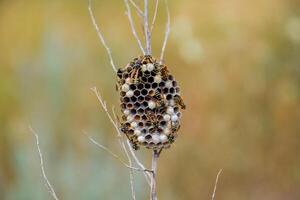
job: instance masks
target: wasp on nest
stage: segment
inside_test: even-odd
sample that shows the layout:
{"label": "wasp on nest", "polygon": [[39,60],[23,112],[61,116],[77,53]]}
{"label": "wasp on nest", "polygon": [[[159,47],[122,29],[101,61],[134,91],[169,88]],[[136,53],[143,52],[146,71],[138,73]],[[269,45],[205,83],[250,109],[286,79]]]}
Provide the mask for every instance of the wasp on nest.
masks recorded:
{"label": "wasp on nest", "polygon": [[153,149],[169,148],[171,144],[175,141],[180,125],[181,109],[185,109],[185,106],[180,95],[180,89],[176,81],[169,71],[166,65],[158,63],[151,55],[145,55],[134,59],[125,67],[118,70],[117,74],[118,78],[117,89],[120,93],[120,97],[122,117],[120,124],[120,129],[127,137],[136,151],[141,146],[145,146],[146,148]]}

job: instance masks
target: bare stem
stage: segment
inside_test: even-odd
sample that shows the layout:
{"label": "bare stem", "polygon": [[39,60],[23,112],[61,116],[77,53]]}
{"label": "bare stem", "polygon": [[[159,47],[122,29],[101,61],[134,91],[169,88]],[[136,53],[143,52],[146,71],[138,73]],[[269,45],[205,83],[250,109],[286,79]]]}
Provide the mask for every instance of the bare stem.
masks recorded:
{"label": "bare stem", "polygon": [[166,7],[167,17],[167,22],[165,31],[165,35],[162,48],[160,58],[160,63],[163,63],[164,55],[166,47],[170,32],[170,13],[168,5],[167,0],[165,0]]}
{"label": "bare stem", "polygon": [[156,180],[157,172],[157,164],[159,156],[161,152],[161,150],[157,151],[159,150],[153,150],[152,157],[152,172],[153,170],[151,181],[151,185],[150,198],[151,196],[150,200],[157,200],[157,184]]}
{"label": "bare stem", "polygon": [[114,71],[117,72],[117,69],[114,63],[114,62],[111,51],[107,44],[101,31],[96,21],[95,16],[93,12],[92,7],[91,0],[89,0],[89,3],[88,8],[91,19],[94,27],[97,33],[99,39],[102,44],[106,50],[107,53],[110,61],[110,63]]}
{"label": "bare stem", "polygon": [[142,10],[140,8],[133,0],[129,0],[132,5],[133,5],[140,17],[142,17],[144,14]]}
{"label": "bare stem", "polygon": [[148,0],[144,0],[144,30],[145,34],[146,50],[146,55],[151,55],[152,51],[151,53],[151,33],[149,28],[149,24],[148,20],[149,16],[148,11],[149,4]]}
{"label": "bare stem", "polygon": [[54,189],[47,176],[44,168],[44,164],[43,155],[41,151],[39,143],[39,139],[38,135],[29,124],[29,129],[34,136],[35,136],[36,144],[37,147],[40,160],[40,166],[43,178],[45,182],[46,188],[47,186],[48,191],[54,200],[59,200],[59,199],[56,194]]}
{"label": "bare stem", "polygon": [[216,177],[214,188],[211,198],[211,200],[214,200],[216,192],[218,182],[220,174],[222,173],[222,169],[220,169]]}
{"label": "bare stem", "polygon": [[129,22],[130,24],[131,30],[137,42],[139,47],[144,55],[145,55],[145,51],[143,47],[142,43],[137,34],[135,28],[134,23],[132,17],[130,5],[129,6],[128,0],[124,0],[125,5],[127,10],[126,14],[128,17]]}
{"label": "bare stem", "polygon": [[[96,87],[90,89],[95,93],[95,94],[103,109],[108,117],[110,121],[113,125],[114,126],[117,133],[118,139],[118,141],[124,152],[125,153],[128,160],[130,167],[132,163],[131,158],[123,140],[122,139],[122,135],[120,131],[116,122],[114,121],[112,116],[111,115],[108,111],[106,103],[102,98]],[[140,167],[140,168],[144,170],[144,174],[147,182],[150,183],[149,180],[149,172],[146,171],[146,167],[141,163],[135,154],[129,143],[128,139],[127,141],[127,145],[131,154],[133,157],[135,161]]]}
{"label": "bare stem", "polygon": [[151,33],[152,33],[156,19],[158,11],[158,8],[159,0],[156,0],[155,7],[155,9],[152,21],[151,26],[151,30],[150,28]]}

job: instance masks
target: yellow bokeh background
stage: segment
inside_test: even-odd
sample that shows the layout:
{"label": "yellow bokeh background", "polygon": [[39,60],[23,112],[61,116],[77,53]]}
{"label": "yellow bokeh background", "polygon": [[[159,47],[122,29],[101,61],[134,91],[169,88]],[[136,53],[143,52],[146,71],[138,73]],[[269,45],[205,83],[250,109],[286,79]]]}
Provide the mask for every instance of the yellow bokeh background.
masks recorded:
{"label": "yellow bokeh background", "polygon": [[[158,197],[164,200],[189,200],[210,199],[218,169],[223,168],[215,199],[230,200],[276,200],[282,199],[295,200],[300,199],[300,5],[297,0],[229,0],[225,1],[207,0],[169,0],[171,16],[171,33],[164,60],[180,84],[187,109],[183,112],[182,126],[178,138],[171,149],[164,151],[159,161],[158,182]],[[114,130],[90,89],[96,86],[110,106],[118,106],[118,95],[115,89],[116,78],[103,47],[99,41],[88,14],[88,1],[71,0],[38,1],[34,0],[1,0],[0,5],[0,200],[19,200],[50,199],[41,177],[38,155],[33,136],[28,129],[29,123],[39,133],[47,174],[61,199],[130,199],[129,171],[106,153],[92,145],[83,133],[83,128],[98,141],[125,158],[118,144]],[[126,17],[124,2],[120,0],[93,0],[96,18],[111,49],[117,65],[122,67],[140,53]],[[153,55],[159,58],[166,22],[165,1],[161,1],[153,35]],[[140,174],[135,174],[137,199],[148,199],[148,187]],[[143,150],[137,153],[149,166],[150,152]],[[140,21],[135,17],[138,33],[142,36]],[[149,9],[153,10],[153,0]],[[143,0],[136,0],[139,5]]]}

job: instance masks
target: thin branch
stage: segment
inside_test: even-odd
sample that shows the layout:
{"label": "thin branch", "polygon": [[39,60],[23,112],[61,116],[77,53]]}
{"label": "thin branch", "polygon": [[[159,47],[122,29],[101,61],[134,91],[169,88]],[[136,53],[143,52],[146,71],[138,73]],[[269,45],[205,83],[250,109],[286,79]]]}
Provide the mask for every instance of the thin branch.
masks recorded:
{"label": "thin branch", "polygon": [[142,17],[144,14],[142,10],[140,8],[133,0],[129,0],[129,1],[135,8],[140,17]]}
{"label": "thin branch", "polygon": [[168,5],[167,0],[165,0],[166,7],[167,17],[167,22],[165,31],[165,35],[162,48],[160,58],[160,63],[163,63],[164,56],[165,50],[167,43],[170,33],[170,13]]}
{"label": "thin branch", "polygon": [[[123,140],[122,139],[122,135],[119,129],[117,124],[113,119],[107,108],[106,103],[102,98],[96,87],[91,88],[91,89],[95,94],[100,104],[104,110],[110,121],[113,125],[114,126],[117,133],[118,139],[118,141],[120,145],[123,149],[128,159],[129,165],[130,167],[131,165],[131,158],[125,145]],[[130,145],[128,140],[127,139],[127,144],[130,151],[135,161],[140,167],[140,168],[144,170],[144,173],[147,183],[150,183],[149,178],[150,175],[148,173],[146,169],[143,164],[139,161]]]}
{"label": "thin branch", "polygon": [[[127,139],[127,147],[128,147],[131,154],[131,155],[138,166],[144,170],[146,169],[145,167],[140,161],[132,148],[130,143]],[[151,183],[150,180],[151,178],[151,174],[149,172],[145,171],[144,174],[146,180],[150,187]],[[153,172],[152,169],[151,171]]]}
{"label": "thin branch", "polygon": [[148,18],[149,18],[148,14],[148,10],[149,4],[148,0],[144,0],[144,30],[145,34],[146,50],[146,55],[151,55],[152,51],[151,53],[151,33],[149,27],[149,23]]}
{"label": "thin branch", "polygon": [[153,17],[150,32],[151,30],[151,34],[152,33],[156,19],[158,11],[158,8],[159,0],[156,0],[155,7],[155,9]]}
{"label": "thin branch", "polygon": [[222,173],[222,169],[220,169],[216,177],[214,188],[212,195],[211,200],[214,200],[215,195],[216,191],[219,178],[220,174]]}
{"label": "thin branch", "polygon": [[137,42],[139,47],[144,55],[145,55],[145,51],[143,47],[142,43],[139,38],[136,32],[134,24],[132,17],[130,5],[129,6],[128,0],[124,0],[125,5],[127,10],[126,14],[128,17],[129,22],[130,24],[131,30]]}
{"label": "thin branch", "polygon": [[143,169],[134,167],[132,167],[129,165],[124,161],[115,153],[113,152],[107,147],[99,143],[84,130],[83,131],[83,132],[94,145],[95,143],[95,145],[108,153],[117,160],[121,163],[126,167],[133,170],[140,171],[147,171],[152,173],[152,170],[147,169]]}
{"label": "thin branch", "polygon": [[35,136],[36,144],[37,147],[40,160],[40,166],[43,178],[45,182],[46,188],[47,186],[48,191],[53,198],[53,199],[58,200],[59,200],[59,199],[56,194],[54,189],[49,180],[47,176],[44,168],[44,164],[43,155],[41,151],[39,143],[39,139],[38,135],[29,124],[29,129],[34,136]]}
{"label": "thin branch", "polygon": [[117,69],[114,63],[111,51],[107,44],[101,31],[96,21],[95,16],[92,9],[92,6],[91,1],[93,0],[89,0],[88,11],[89,9],[89,14],[91,18],[93,25],[97,33],[99,39],[102,44],[106,50],[110,61],[110,63],[114,71],[117,72]]}
{"label": "thin branch", "polygon": [[152,172],[153,170],[151,181],[151,187],[150,194],[151,200],[157,200],[157,184],[156,180],[157,172],[157,164],[160,152],[156,150],[153,150],[152,157]]}

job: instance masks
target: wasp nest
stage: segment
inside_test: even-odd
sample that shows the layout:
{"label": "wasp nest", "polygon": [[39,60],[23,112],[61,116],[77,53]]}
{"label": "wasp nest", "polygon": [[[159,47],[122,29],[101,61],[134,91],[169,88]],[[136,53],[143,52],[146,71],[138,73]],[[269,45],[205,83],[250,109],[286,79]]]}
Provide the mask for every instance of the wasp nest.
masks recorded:
{"label": "wasp nest", "polygon": [[127,137],[130,141],[134,149],[138,149],[140,145],[152,149],[168,148],[175,141],[180,125],[181,109],[185,109],[185,106],[180,95],[180,90],[176,81],[172,75],[169,72],[166,66],[157,62],[152,56],[142,56],[136,58],[124,68],[119,69],[117,73],[118,77],[118,81],[117,88],[120,93],[121,108],[122,114],[122,119],[120,123],[120,129]]}

